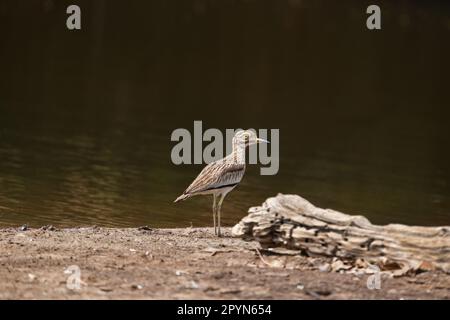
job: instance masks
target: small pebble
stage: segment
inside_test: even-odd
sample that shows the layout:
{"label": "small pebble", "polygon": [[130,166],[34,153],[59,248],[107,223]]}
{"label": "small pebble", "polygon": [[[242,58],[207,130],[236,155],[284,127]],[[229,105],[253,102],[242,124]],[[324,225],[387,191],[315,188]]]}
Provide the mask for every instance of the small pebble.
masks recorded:
{"label": "small pebble", "polygon": [[132,289],[137,290],[142,290],[143,288],[143,286],[138,284],[139,285],[133,284],[131,287]]}
{"label": "small pebble", "polygon": [[331,265],[328,263],[326,263],[319,266],[319,271],[324,272],[330,272],[331,270]]}
{"label": "small pebble", "polygon": [[190,287],[193,289],[198,289],[199,287],[199,286],[196,282],[192,280],[190,284]]}

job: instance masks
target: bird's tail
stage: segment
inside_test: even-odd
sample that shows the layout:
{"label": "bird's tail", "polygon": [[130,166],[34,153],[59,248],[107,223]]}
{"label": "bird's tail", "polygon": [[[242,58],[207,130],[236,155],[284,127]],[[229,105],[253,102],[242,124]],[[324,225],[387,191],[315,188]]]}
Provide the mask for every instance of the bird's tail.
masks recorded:
{"label": "bird's tail", "polygon": [[174,202],[175,203],[179,202],[180,201],[184,200],[190,196],[186,194],[183,194],[177,198]]}

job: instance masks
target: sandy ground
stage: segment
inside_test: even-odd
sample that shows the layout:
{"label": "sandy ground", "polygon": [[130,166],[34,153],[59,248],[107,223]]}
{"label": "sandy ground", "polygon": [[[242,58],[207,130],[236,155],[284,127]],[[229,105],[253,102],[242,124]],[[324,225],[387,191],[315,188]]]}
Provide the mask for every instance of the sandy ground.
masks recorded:
{"label": "sandy ground", "polygon": [[[368,290],[367,285],[368,275],[341,274],[336,272],[318,271],[309,258],[296,255],[271,255],[263,251],[261,256],[257,253],[258,243],[231,238],[228,228],[223,238],[216,238],[210,228],[158,229],[143,228],[135,229],[99,228],[95,227],[66,229],[45,228],[22,230],[18,228],[0,229],[0,299],[224,299],[431,299],[450,299],[450,276],[439,272],[427,272],[412,276],[397,278],[381,278],[381,289]],[[76,276],[63,272],[70,266],[78,266],[80,273],[80,289],[76,289]]]}

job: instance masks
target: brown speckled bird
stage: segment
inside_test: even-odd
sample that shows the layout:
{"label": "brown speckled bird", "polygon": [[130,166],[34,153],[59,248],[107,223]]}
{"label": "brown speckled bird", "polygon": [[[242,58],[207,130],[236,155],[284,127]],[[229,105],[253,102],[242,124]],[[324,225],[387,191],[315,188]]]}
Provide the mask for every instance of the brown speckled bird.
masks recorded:
{"label": "brown speckled bird", "polygon": [[[250,145],[258,143],[270,143],[266,140],[257,138],[256,133],[250,130],[242,131],[237,132],[233,138],[233,148],[231,153],[224,158],[208,164],[186,190],[174,202],[180,201],[196,195],[204,195],[213,194],[213,211],[214,231],[216,235],[221,236],[220,223],[220,215],[222,202],[227,194],[237,186],[242,179],[245,171],[245,149]],[[220,195],[220,200],[216,200]],[[217,217],[217,226],[216,223],[216,215]]]}

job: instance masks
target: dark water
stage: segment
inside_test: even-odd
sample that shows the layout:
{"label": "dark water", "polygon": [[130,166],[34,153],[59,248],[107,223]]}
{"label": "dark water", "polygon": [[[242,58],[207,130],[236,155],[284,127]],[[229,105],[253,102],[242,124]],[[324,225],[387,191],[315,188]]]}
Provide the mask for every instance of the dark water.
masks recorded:
{"label": "dark water", "polygon": [[108,226],[190,226],[212,225],[210,197],[197,197],[176,205],[172,203],[203,166],[174,166],[170,160],[170,133],[177,128],[193,129],[193,120],[203,120],[204,128],[280,128],[280,172],[274,176],[260,176],[258,165],[251,165],[241,185],[227,197],[223,209],[223,220],[228,226],[236,223],[250,207],[279,192],[300,194],[317,205],[355,214],[364,214],[377,224],[393,222],[426,225],[450,225],[450,81],[450,7],[445,1],[382,1],[382,31],[370,32],[365,28],[366,4],[359,1],[253,1],[166,1],[77,1],[82,10],[82,31],[70,32],[65,27],[67,1],[0,0],[0,225],[45,225],[72,226],[94,224]]}

